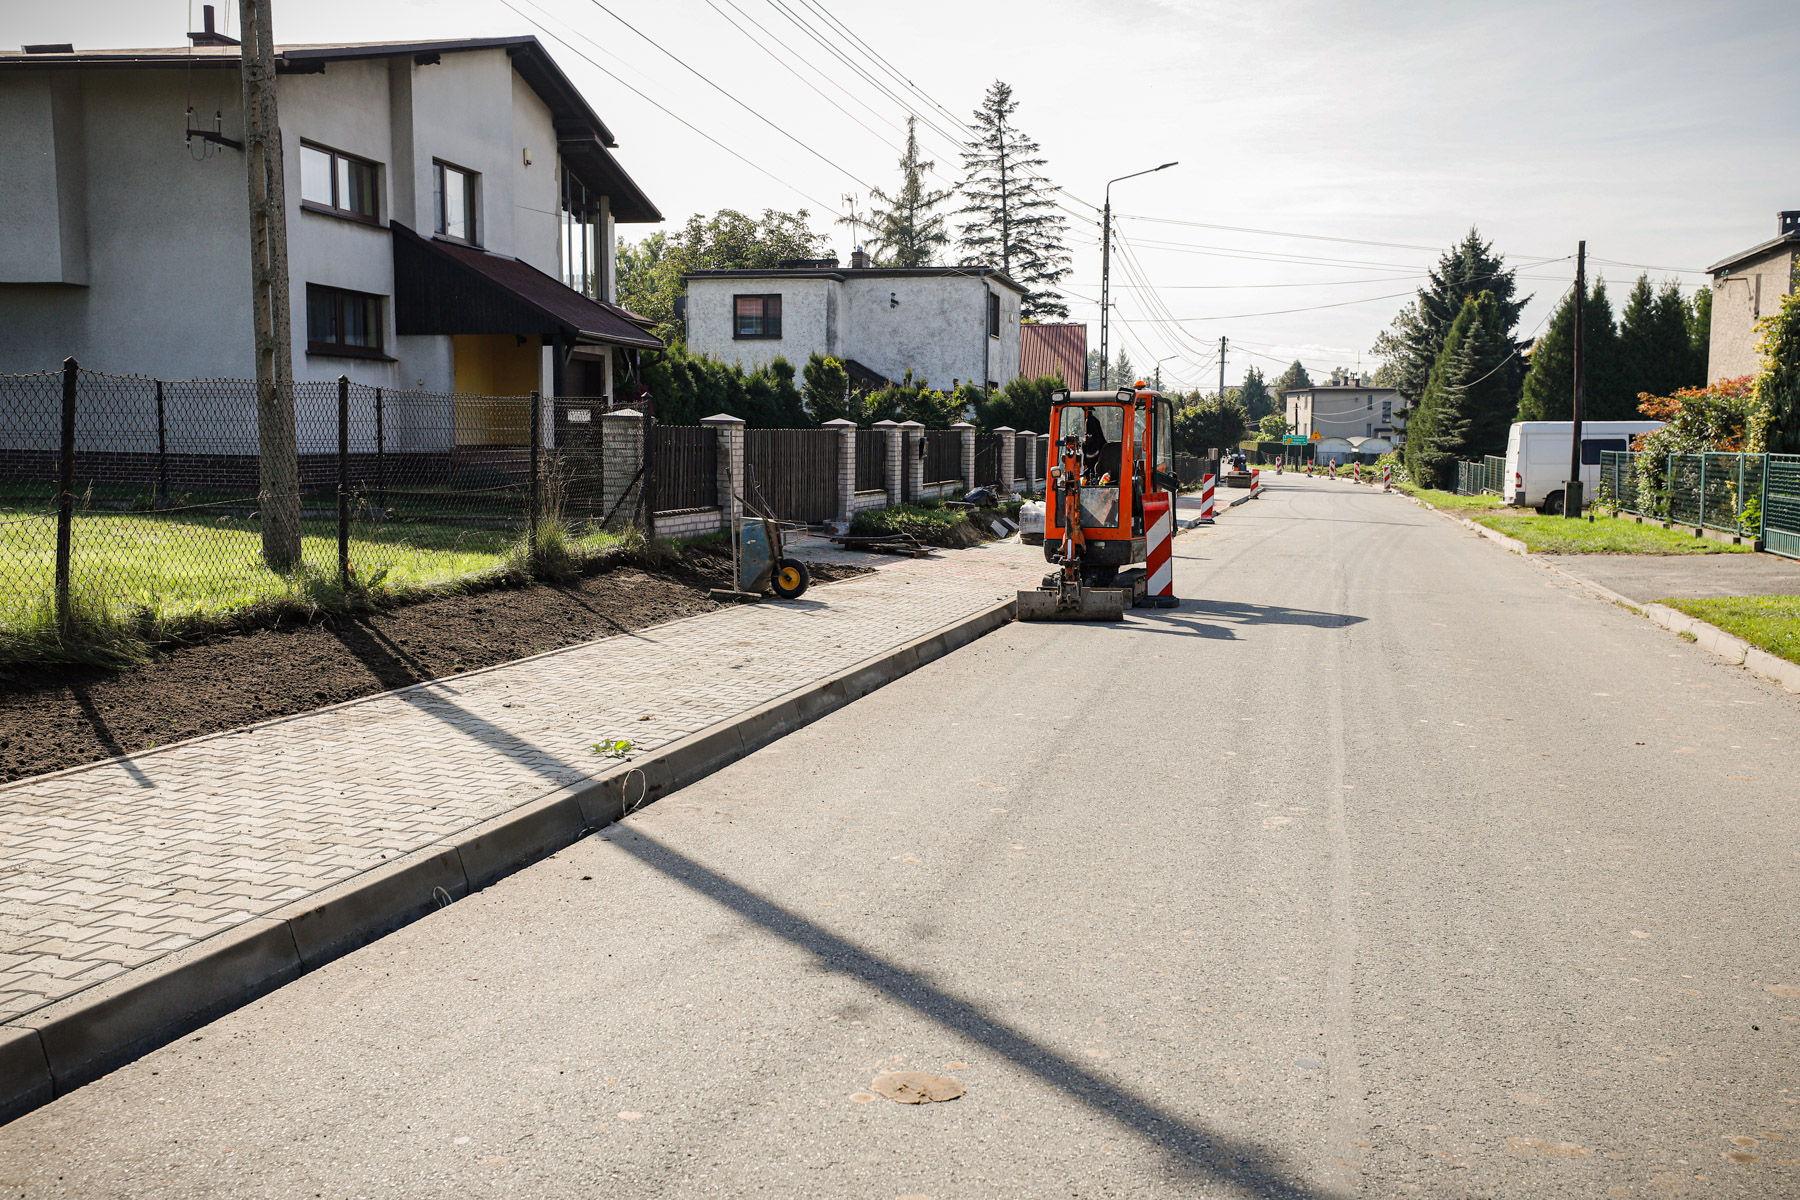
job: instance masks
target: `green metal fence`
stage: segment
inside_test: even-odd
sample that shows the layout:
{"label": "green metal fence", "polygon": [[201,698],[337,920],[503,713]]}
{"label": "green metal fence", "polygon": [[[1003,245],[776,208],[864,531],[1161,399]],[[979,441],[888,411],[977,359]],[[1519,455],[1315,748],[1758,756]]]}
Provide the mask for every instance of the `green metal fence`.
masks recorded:
{"label": "green metal fence", "polygon": [[1769,551],[1800,558],[1800,455],[1716,453],[1667,455],[1608,451],[1601,454],[1600,494],[1604,502],[1620,510],[1663,521],[1715,529],[1763,539]]}
{"label": "green metal fence", "polygon": [[1501,494],[1504,477],[1505,459],[1500,456],[1487,455],[1481,462],[1459,461],[1456,492],[1460,495],[1475,495],[1484,493]]}

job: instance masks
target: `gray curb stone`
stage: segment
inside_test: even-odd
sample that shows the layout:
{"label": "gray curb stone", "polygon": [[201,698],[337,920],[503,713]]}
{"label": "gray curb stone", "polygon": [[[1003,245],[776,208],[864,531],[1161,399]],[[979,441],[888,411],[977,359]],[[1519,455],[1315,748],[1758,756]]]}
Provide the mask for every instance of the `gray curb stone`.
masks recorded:
{"label": "gray curb stone", "polygon": [[989,633],[1014,618],[1017,603],[1004,601],[695,734],[536,799],[446,840],[407,855],[0,1026],[0,1122],[12,1120],[303,974],[553,853],[589,833]]}

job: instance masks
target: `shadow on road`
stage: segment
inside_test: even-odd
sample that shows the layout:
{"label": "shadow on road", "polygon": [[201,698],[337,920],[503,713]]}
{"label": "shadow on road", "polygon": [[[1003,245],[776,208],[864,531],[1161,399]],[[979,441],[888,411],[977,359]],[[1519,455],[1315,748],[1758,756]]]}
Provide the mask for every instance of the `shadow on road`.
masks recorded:
{"label": "shadow on road", "polygon": [[629,826],[615,824],[601,836],[665,876],[713,900],[755,924],[814,955],[822,967],[870,985],[923,1016],[980,1043],[1058,1089],[1147,1138],[1172,1157],[1172,1167],[1187,1177],[1227,1182],[1254,1195],[1299,1200],[1322,1200],[1327,1195],[1283,1175],[1269,1148],[1227,1141],[1191,1124],[1078,1065],[918,976],[871,954]]}
{"label": "shadow on road", "polygon": [[1179,608],[1172,610],[1132,610],[1129,617],[1135,627],[1154,633],[1224,640],[1237,640],[1233,627],[1264,625],[1290,625],[1329,629],[1342,628],[1364,622],[1366,618],[1354,615],[1225,601],[1198,599],[1182,599]]}

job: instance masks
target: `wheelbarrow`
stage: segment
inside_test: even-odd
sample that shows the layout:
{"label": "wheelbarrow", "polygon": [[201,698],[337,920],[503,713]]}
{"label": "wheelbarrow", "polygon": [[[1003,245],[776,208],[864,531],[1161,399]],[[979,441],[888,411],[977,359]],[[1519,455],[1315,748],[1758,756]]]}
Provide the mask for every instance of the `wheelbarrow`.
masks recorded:
{"label": "wheelbarrow", "polygon": [[770,589],[780,599],[798,599],[810,586],[810,572],[803,561],[787,555],[784,544],[789,525],[778,519],[752,487],[752,499],[740,498],[743,508],[733,532],[733,573],[736,589],[710,589],[709,597],[720,600],[757,601]]}

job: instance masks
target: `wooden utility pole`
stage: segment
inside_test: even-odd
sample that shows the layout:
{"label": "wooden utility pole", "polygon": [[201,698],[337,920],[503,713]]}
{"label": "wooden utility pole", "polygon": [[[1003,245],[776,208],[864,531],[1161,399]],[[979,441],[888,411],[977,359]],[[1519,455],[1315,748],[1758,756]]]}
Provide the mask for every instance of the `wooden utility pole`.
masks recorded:
{"label": "wooden utility pole", "polygon": [[1218,394],[1218,399],[1222,402],[1225,397],[1226,356],[1228,340],[1224,335],[1220,337],[1220,376]]}
{"label": "wooden utility pole", "polygon": [[1564,491],[1564,517],[1580,519],[1583,503],[1581,472],[1582,458],[1582,437],[1585,363],[1584,358],[1585,239],[1578,243],[1577,266],[1574,302],[1574,324],[1572,378],[1571,467]]}
{"label": "wooden utility pole", "polygon": [[242,96],[252,258],[252,290],[257,397],[260,505],[264,560],[273,571],[290,572],[301,564],[300,514],[282,151],[276,96],[277,85],[270,0],[240,0]]}

